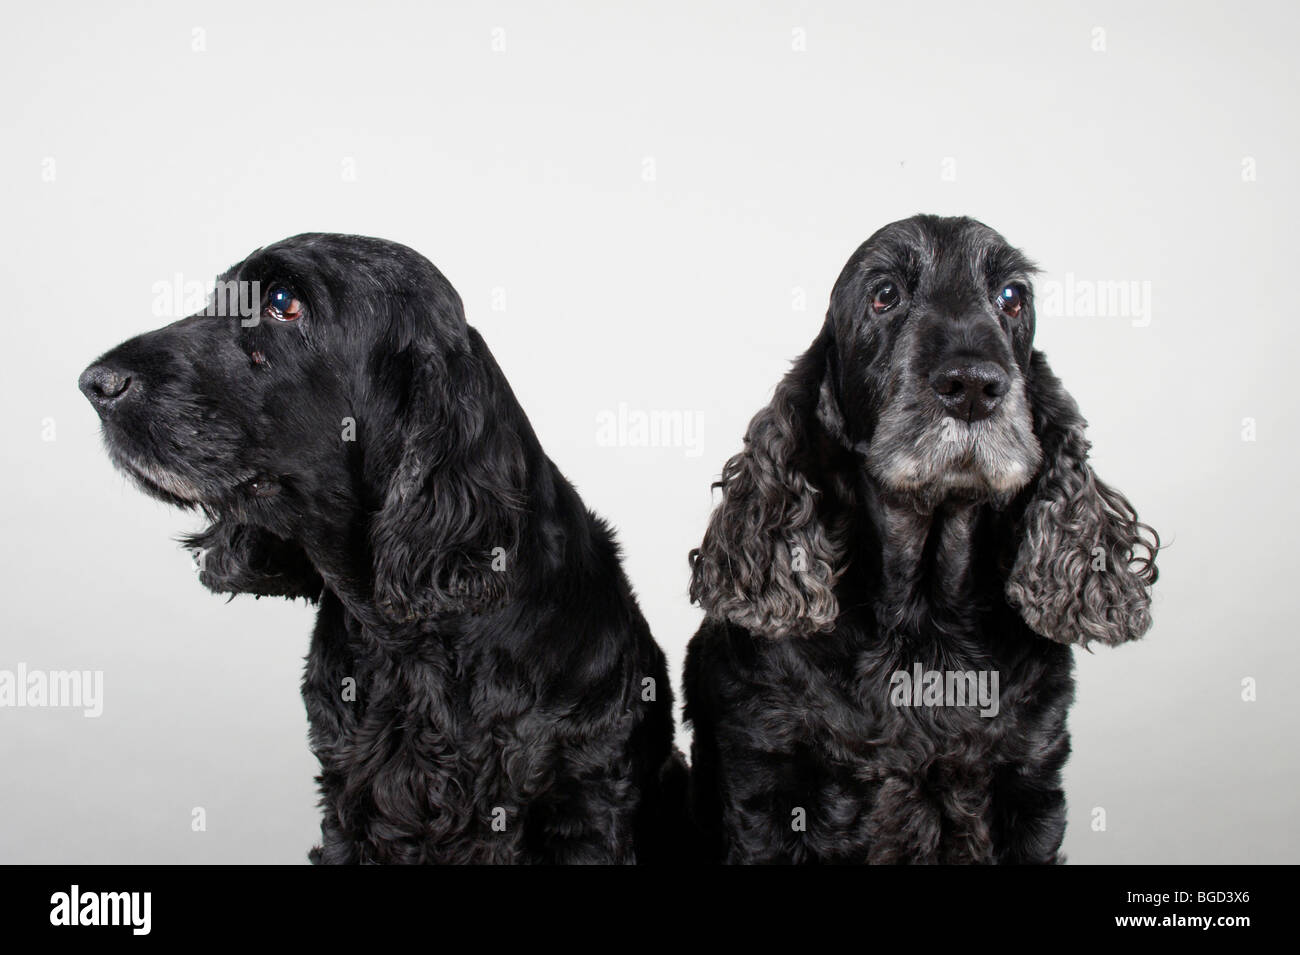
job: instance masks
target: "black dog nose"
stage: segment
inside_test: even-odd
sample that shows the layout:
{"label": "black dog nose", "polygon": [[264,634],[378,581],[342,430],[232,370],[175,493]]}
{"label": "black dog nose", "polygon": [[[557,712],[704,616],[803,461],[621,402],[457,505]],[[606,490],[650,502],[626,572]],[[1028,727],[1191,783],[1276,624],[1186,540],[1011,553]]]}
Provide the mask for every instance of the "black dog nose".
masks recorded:
{"label": "black dog nose", "polygon": [[998,364],[990,361],[958,361],[948,363],[931,375],[930,383],[948,413],[955,418],[974,422],[986,418],[994,411],[1010,386],[1008,376]]}
{"label": "black dog nose", "polygon": [[81,375],[78,384],[80,389],[96,408],[102,412],[107,410],[127,394],[132,385],[132,377],[127,373],[99,364],[88,367]]}

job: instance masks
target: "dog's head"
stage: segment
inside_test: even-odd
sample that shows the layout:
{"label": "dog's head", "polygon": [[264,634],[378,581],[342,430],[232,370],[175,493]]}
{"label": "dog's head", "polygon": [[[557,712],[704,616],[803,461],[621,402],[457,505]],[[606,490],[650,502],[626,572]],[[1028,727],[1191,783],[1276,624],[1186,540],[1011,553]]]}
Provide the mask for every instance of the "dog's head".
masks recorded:
{"label": "dog's head", "polygon": [[722,478],[723,495],[700,548],[692,556],[692,596],[711,613],[773,637],[830,629],[840,611],[834,589],[855,544],[842,533],[843,515],[834,513],[861,483],[828,463],[827,446],[867,472],[867,487],[924,512],[958,499],[1016,513],[1018,548],[1004,585],[1007,598],[1036,632],[1063,642],[1120,642],[1145,633],[1157,540],[1123,497],[1098,480],[1087,462],[1088,443],[1077,407],[1034,347],[1033,263],[990,228],[970,219],[919,216],[885,226],[853,254],[835,285],[822,333],[778,387],[773,402],[751,421],[744,451],[726,463]]}
{"label": "dog's head", "polygon": [[956,493],[1005,501],[1032,479],[1043,457],[1033,429],[1026,377],[1034,335],[1033,265],[993,230],[973,220],[918,217],[885,227],[866,241],[848,261],[833,291],[827,325],[834,344],[837,405],[846,438],[863,449],[868,471],[887,490],[936,502]]}
{"label": "dog's head", "polygon": [[318,596],[323,576],[336,578],[399,620],[480,608],[503,597],[507,576],[490,570],[492,548],[514,548],[523,463],[512,399],[482,341],[465,321],[459,296],[430,262],[404,246],[370,238],[309,233],[258,250],[221,277],[207,310],[120,344],[84,371],[78,385],[99,414],[110,457],[148,493],[179,506],[200,508],[213,519],[212,527],[188,540],[200,553],[201,579],[215,591]]}

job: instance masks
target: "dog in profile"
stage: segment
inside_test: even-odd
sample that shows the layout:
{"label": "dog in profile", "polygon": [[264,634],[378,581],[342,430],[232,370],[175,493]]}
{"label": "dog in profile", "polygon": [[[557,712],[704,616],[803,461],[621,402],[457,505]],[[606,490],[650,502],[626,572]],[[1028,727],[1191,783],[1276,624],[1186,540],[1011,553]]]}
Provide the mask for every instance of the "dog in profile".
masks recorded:
{"label": "dog in profile", "polygon": [[672,696],[663,655],[653,640],[623,571],[614,537],[549,460],[482,338],[466,321],[458,294],[430,261],[400,244],[354,236],[306,233],[258,250],[222,276],[215,307],[118,345],[84,371],[78,384],[99,414],[111,459],[147,493],[205,515],[211,526],[186,541],[199,554],[202,582],[214,592],[307,598],[319,604],[303,685],[313,749],[321,764],[322,840],[312,860],[327,863],[624,863],[662,859],[677,830],[668,822],[676,793],[684,794],[684,766],[672,748]]}
{"label": "dog in profile", "polygon": [[689,647],[685,677],[686,719],[693,725],[692,804],[712,857],[731,863],[1050,863],[1058,861],[1066,815],[1060,772],[1070,750],[1066,719],[1074,694],[1071,645],[1121,644],[1147,632],[1158,537],[1090,467],[1084,419],[1034,343],[1035,317],[1031,262],[992,229],[968,218],[916,217],[885,226],[854,252],[835,285],[822,331],[750,423],[743,449],[722,470],[720,502],[692,559],[691,594],[707,614]]}

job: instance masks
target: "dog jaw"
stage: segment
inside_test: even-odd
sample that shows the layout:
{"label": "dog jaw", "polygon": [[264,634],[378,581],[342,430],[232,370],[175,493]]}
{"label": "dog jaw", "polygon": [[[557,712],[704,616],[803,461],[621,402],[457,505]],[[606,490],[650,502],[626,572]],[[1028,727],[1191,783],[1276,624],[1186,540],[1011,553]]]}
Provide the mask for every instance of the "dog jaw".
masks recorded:
{"label": "dog jaw", "polygon": [[[1042,450],[1032,428],[1023,378],[1016,374],[1004,406],[991,418],[969,423],[942,414],[920,399],[910,402],[899,402],[882,416],[866,456],[868,471],[885,489],[898,493],[938,500],[951,494],[971,495],[1005,502],[1029,483],[1042,463]],[[925,422],[917,433],[916,424],[918,418]]]}

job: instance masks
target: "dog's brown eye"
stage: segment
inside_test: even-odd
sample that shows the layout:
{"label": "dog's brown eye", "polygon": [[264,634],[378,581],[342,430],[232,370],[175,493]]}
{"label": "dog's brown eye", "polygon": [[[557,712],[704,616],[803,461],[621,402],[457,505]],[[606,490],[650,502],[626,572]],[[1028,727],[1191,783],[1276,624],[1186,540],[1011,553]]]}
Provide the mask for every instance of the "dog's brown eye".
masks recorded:
{"label": "dog's brown eye", "polygon": [[1023,295],[1019,287],[1014,285],[1010,285],[1003,288],[996,298],[996,303],[999,309],[1012,318],[1018,317],[1023,307]]}
{"label": "dog's brown eye", "polygon": [[294,321],[301,315],[302,305],[300,301],[294,297],[291,291],[283,287],[275,287],[269,295],[266,310],[267,316],[277,320],[287,322]]}
{"label": "dog's brown eye", "polygon": [[871,307],[877,315],[887,311],[897,305],[900,299],[900,294],[897,286],[890,282],[881,285],[874,294]]}

